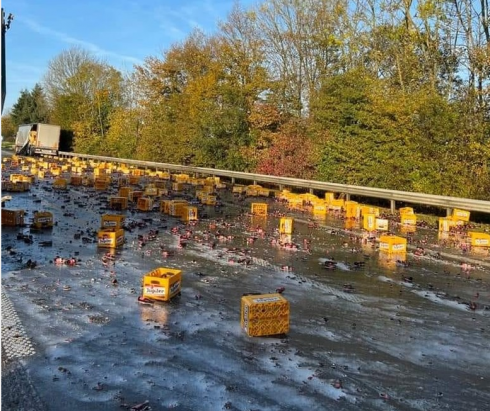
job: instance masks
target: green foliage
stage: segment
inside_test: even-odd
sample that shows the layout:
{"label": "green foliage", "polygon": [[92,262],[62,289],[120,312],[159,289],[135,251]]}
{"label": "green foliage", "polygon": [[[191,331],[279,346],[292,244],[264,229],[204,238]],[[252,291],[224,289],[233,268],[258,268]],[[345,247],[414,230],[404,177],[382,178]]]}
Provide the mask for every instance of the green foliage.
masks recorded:
{"label": "green foliage", "polygon": [[468,0],[457,2],[433,1],[376,3],[347,3],[342,0],[269,0],[245,12],[237,4],[215,34],[208,36],[196,29],[182,42],[171,47],[160,57],[149,57],[127,78],[83,49],[75,47],[65,51],[51,61],[42,88],[37,86],[30,92],[24,89],[12,113],[12,124],[46,121],[58,124],[73,137],[73,150],[87,153],[319,179],[333,182],[475,198],[490,199],[489,50],[482,34],[488,32],[484,8],[479,15]]}
{"label": "green foliage", "polygon": [[13,122],[12,118],[10,114],[8,114],[1,117],[1,130],[2,136],[5,140],[14,141],[17,131],[17,127]]}
{"label": "green foliage", "polygon": [[49,113],[47,100],[42,87],[37,83],[31,91],[26,90],[22,90],[19,98],[12,108],[10,115],[14,124],[18,126],[22,124],[37,123],[49,123]]}

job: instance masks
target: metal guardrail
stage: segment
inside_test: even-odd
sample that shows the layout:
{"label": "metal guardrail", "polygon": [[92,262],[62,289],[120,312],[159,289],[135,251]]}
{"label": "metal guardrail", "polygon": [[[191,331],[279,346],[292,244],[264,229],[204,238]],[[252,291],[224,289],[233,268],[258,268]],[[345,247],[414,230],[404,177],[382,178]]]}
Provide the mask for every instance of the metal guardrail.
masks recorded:
{"label": "metal guardrail", "polygon": [[177,171],[187,173],[192,173],[237,179],[259,183],[267,183],[282,186],[298,187],[308,189],[321,190],[327,192],[343,193],[353,195],[390,200],[392,204],[397,201],[413,204],[420,204],[448,209],[462,209],[475,212],[490,213],[490,201],[479,200],[401,191],[334,183],[258,174],[216,169],[146,161],[134,160],[67,152],[59,152],[59,157],[76,157],[82,159],[90,159],[107,162],[121,163],[160,170]]}

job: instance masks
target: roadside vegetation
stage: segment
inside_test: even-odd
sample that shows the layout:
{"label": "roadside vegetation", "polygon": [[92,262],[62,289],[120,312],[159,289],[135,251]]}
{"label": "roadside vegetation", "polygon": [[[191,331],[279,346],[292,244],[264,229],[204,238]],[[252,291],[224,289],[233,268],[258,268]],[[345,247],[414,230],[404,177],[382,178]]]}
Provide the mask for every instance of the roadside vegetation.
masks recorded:
{"label": "roadside vegetation", "polygon": [[[490,36],[487,3],[468,0],[397,2],[386,0],[351,1],[343,0],[268,0],[246,11],[237,5],[213,35],[207,35],[197,30],[159,56],[148,56],[144,64],[127,73],[122,73],[81,48],[68,49],[52,59],[41,84],[24,91],[10,112],[2,120],[2,134],[8,138],[18,124],[40,121],[58,124],[73,138],[71,149],[77,152],[254,172],[433,194],[490,200],[490,47]],[[12,124],[12,131],[4,134],[5,124]]]}

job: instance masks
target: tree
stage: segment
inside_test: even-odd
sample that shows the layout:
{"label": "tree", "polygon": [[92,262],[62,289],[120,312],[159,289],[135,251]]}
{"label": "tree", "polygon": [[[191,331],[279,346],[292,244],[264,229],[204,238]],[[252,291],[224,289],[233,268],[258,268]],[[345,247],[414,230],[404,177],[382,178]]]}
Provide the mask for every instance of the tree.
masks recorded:
{"label": "tree", "polygon": [[14,105],[11,111],[12,122],[17,126],[21,124],[38,123],[45,123],[49,122],[49,112],[47,100],[42,87],[37,83],[31,91],[26,90],[22,90],[19,99]]}
{"label": "tree", "polygon": [[122,84],[123,80],[121,74],[111,66],[96,59],[83,49],[75,47],[62,53],[50,61],[48,71],[45,76],[44,80],[53,112],[52,115],[53,121],[61,125],[64,129],[74,131],[74,149],[81,152],[96,154],[104,145],[104,139],[110,127],[110,121],[111,113],[122,103]]}
{"label": "tree", "polygon": [[12,118],[10,114],[7,114],[1,117],[1,127],[2,137],[6,139],[13,139],[16,135],[17,130],[17,126],[14,123]]}

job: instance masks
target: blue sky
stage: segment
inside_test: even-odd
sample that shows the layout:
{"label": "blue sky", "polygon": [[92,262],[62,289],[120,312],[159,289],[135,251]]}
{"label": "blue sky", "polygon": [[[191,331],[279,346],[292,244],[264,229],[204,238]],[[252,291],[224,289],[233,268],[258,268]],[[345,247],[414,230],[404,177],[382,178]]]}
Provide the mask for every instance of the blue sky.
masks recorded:
{"label": "blue sky", "polygon": [[[16,103],[22,89],[31,90],[36,82],[40,82],[47,70],[49,61],[72,46],[81,46],[121,71],[131,71],[134,64],[141,64],[147,56],[160,56],[173,44],[186,38],[194,28],[198,27],[208,34],[216,30],[220,20],[225,20],[235,1],[231,0],[86,0],[78,1],[64,0],[3,0],[2,5],[6,14],[12,13],[15,19],[6,35],[7,93],[3,114]],[[257,0],[240,0],[239,4],[246,9],[257,3]]]}

